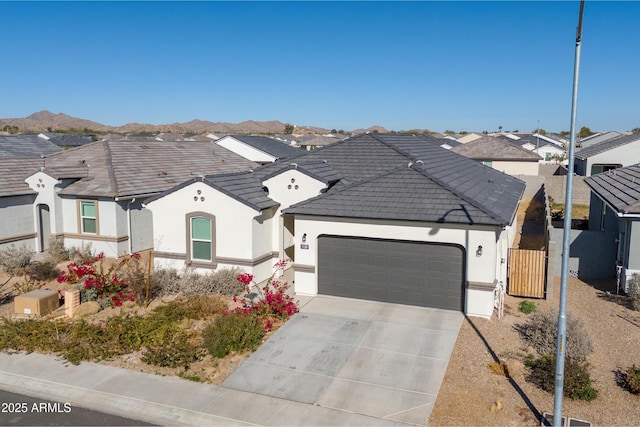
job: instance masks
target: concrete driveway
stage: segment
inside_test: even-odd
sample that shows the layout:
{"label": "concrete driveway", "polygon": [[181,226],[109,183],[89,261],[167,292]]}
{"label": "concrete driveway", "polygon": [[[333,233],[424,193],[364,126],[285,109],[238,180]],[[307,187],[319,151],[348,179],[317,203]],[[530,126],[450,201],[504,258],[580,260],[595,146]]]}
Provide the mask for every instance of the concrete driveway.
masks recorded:
{"label": "concrete driveway", "polygon": [[425,425],[432,409],[463,319],[463,314],[458,312],[331,297],[317,296],[306,303],[299,314],[295,315],[237,369],[222,385],[229,388],[372,416],[394,422]]}

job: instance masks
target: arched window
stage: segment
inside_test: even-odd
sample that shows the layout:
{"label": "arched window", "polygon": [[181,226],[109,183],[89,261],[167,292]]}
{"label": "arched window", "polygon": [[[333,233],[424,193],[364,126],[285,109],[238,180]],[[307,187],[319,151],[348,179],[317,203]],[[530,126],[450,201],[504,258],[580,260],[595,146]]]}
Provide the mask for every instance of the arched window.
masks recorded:
{"label": "arched window", "polygon": [[205,264],[210,265],[215,263],[215,216],[201,212],[195,212],[187,215],[187,240],[188,246],[187,250],[188,260],[195,264]]}

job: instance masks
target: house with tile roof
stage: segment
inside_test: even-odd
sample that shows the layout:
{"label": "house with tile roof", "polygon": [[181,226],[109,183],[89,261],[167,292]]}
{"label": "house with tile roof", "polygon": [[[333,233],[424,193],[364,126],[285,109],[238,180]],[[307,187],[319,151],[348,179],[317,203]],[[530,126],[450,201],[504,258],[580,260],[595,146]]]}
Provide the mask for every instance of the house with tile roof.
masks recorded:
{"label": "house with tile roof", "polygon": [[25,179],[40,167],[43,163],[42,159],[36,157],[24,158],[12,157],[8,158],[0,158],[0,250],[4,250],[11,245],[20,246],[24,245],[30,248],[35,248],[38,235],[35,228],[34,201],[37,193],[25,184]]}
{"label": "house with tile roof", "polygon": [[557,143],[553,142],[550,142],[548,138],[544,138],[540,135],[535,134],[533,135],[524,136],[516,140],[509,141],[512,143],[520,146],[534,153],[538,154],[541,158],[539,162],[542,164],[565,164],[569,161],[566,159],[567,153],[565,148]]}
{"label": "house with tile roof", "polygon": [[591,196],[589,218],[589,229],[593,231],[600,231],[611,240],[612,254],[598,254],[603,259],[609,258],[616,261],[610,262],[609,269],[611,277],[617,276],[619,288],[628,292],[628,281],[634,273],[640,274],[640,163],[628,166],[614,169],[588,177],[584,181],[591,189]]}
{"label": "house with tile roof", "polygon": [[628,135],[622,136],[613,139],[609,139],[584,148],[579,149],[575,154],[575,174],[583,176],[590,176],[610,170],[635,164],[640,162],[640,133]]}
{"label": "house with tile roof", "polygon": [[441,147],[437,139],[425,135],[361,134],[354,137],[246,172],[189,179],[146,201],[145,206],[153,213],[154,251],[157,262],[178,267],[187,265],[210,270],[228,266],[240,266],[261,281],[270,276],[273,264],[279,259],[290,258],[294,269],[296,293],[311,295],[321,294],[456,310],[470,315],[488,317],[492,316],[496,286],[506,284],[506,259],[515,234],[517,208],[525,186],[524,182]]}
{"label": "house with tile roof", "polygon": [[[31,236],[19,242],[36,251],[46,250],[50,236],[63,237],[66,248],[90,243],[93,250],[113,257],[152,248],[153,240],[151,213],[142,206],[143,201],[193,177],[213,173],[231,173],[253,169],[258,165],[211,142],[185,142],[131,141],[119,140],[96,142],[72,149],[52,154],[42,159],[34,159],[0,169],[0,182],[10,182],[11,186],[4,187],[1,195],[12,219],[21,221],[22,227],[13,227],[0,236],[0,244],[18,240],[19,236]],[[22,197],[20,204],[15,197]]]}
{"label": "house with tile roof", "polygon": [[275,139],[263,136],[235,135],[227,135],[215,141],[217,144],[251,161],[261,164],[271,163],[276,161],[293,157],[299,155],[302,150]]}
{"label": "house with tile roof", "polygon": [[13,158],[40,157],[62,151],[62,149],[55,144],[34,134],[26,134],[22,135],[0,135],[0,158],[15,157]]}
{"label": "house with tile roof", "polygon": [[523,148],[516,144],[519,141],[509,142],[499,138],[488,136],[482,137],[453,148],[451,150],[457,153],[500,171],[512,175],[538,175],[538,165],[542,158],[537,154]]}

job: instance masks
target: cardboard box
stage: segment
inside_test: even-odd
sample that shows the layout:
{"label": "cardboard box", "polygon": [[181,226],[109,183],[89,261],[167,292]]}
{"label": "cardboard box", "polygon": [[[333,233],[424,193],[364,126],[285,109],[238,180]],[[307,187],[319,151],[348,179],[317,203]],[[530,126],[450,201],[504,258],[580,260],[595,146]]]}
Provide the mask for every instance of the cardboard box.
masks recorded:
{"label": "cardboard box", "polygon": [[39,289],[18,296],[14,298],[14,308],[16,316],[21,317],[40,317],[48,315],[59,307],[59,299],[56,291],[43,289]]}

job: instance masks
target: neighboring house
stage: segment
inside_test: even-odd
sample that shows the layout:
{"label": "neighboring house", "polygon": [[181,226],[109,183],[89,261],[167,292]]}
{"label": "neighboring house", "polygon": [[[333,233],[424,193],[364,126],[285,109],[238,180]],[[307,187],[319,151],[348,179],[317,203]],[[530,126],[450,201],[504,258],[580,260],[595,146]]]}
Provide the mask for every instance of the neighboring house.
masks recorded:
{"label": "neighboring house", "polygon": [[422,135],[362,134],[292,158],[276,162],[245,173],[208,175],[184,181],[165,192],[146,201],[147,208],[153,212],[154,245],[156,262],[177,267],[185,265],[211,270],[228,266],[239,266],[255,275],[258,282],[267,279],[277,258],[289,258],[293,263],[296,293],[311,295],[324,294],[464,311],[468,315],[491,317],[496,286],[506,282],[506,258],[515,235],[517,209],[525,184],[519,180],[444,149],[431,138]]}
{"label": "neighboring house", "polygon": [[93,250],[113,257],[152,248],[153,238],[151,212],[141,207],[144,200],[192,177],[212,172],[226,173],[248,170],[257,165],[211,142],[158,142],[102,141],[50,155],[35,165],[25,165],[22,179],[24,192],[34,194],[31,209],[32,232],[37,234],[32,250],[42,251],[46,249],[49,236],[63,237],[66,248],[90,243]]}
{"label": "neighboring house", "polygon": [[273,163],[277,160],[289,158],[301,154],[302,150],[272,138],[261,136],[233,135],[227,135],[215,141],[215,143],[251,161],[261,164]]}
{"label": "neighboring house", "polygon": [[45,139],[54,144],[60,147],[65,149],[70,148],[77,147],[91,143],[94,141],[90,137],[83,135],[73,134],[51,133],[42,133],[37,136],[40,138]]}
{"label": "neighboring house", "polygon": [[62,149],[53,143],[34,134],[27,134],[21,135],[0,136],[0,158],[15,157],[15,158],[36,157],[40,157],[62,151]]}
{"label": "neighboring house", "polygon": [[473,133],[468,133],[456,139],[456,141],[462,144],[467,144],[465,143],[471,142],[484,137],[485,135],[471,132]]}
{"label": "neighboring house", "polygon": [[37,234],[35,230],[34,201],[37,193],[25,184],[25,179],[41,166],[43,165],[43,160],[39,158],[0,158],[0,250],[6,249],[9,245],[24,246],[35,251]]}
{"label": "neighboring house", "polygon": [[492,168],[511,175],[538,175],[538,163],[542,160],[540,156],[515,144],[520,141],[508,142],[502,139],[486,136],[450,149],[452,151],[479,162]]}
{"label": "neighboring house", "polygon": [[575,174],[583,176],[590,176],[610,170],[631,165],[640,162],[640,133],[636,133],[628,136],[623,136],[610,140],[604,141],[582,149],[578,150],[575,155]]}
{"label": "neighboring house", "polygon": [[613,232],[618,234],[610,234],[610,238],[616,243],[617,249],[615,256],[616,265],[611,267],[611,273],[615,272],[614,268],[617,268],[619,289],[628,290],[628,282],[633,273],[640,273],[640,163],[620,168],[586,178],[585,182],[592,190],[590,206],[589,229],[594,231]]}
{"label": "neighboring house", "polygon": [[566,158],[566,149],[554,142],[550,142],[547,138],[542,138],[542,136],[534,135],[530,135],[511,142],[537,154],[541,157],[540,163],[546,164],[555,163],[553,164],[560,163],[565,164],[569,161]]}
{"label": "neighboring house", "polygon": [[621,132],[613,131],[609,132],[602,133],[596,133],[588,137],[582,139],[578,141],[577,145],[581,148],[586,148],[604,141],[608,141],[619,137],[624,136]]}
{"label": "neighboring house", "polygon": [[341,139],[331,136],[332,137],[324,136],[309,135],[304,137],[299,138],[295,145],[307,151],[315,150],[315,149],[329,145],[341,140]]}

